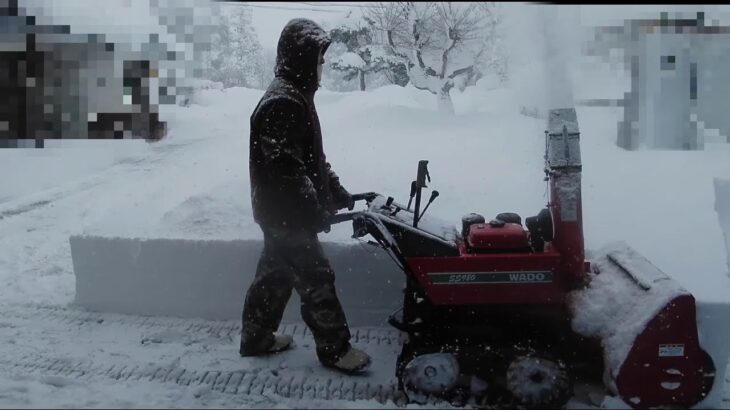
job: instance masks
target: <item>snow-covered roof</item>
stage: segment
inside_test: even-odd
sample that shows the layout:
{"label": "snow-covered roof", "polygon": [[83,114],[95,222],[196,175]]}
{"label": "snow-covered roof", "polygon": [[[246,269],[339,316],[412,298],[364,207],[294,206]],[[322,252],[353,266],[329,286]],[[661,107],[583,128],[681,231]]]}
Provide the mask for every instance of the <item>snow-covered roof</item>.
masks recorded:
{"label": "snow-covered roof", "polygon": [[133,42],[149,38],[149,34],[155,33],[163,36],[167,34],[160,25],[156,14],[152,12],[150,2],[144,1],[105,0],[102,8],[96,0],[21,0],[19,5],[25,10],[25,14],[36,16],[37,24],[51,24],[70,25],[72,33],[96,33],[106,35],[110,41],[121,42]]}

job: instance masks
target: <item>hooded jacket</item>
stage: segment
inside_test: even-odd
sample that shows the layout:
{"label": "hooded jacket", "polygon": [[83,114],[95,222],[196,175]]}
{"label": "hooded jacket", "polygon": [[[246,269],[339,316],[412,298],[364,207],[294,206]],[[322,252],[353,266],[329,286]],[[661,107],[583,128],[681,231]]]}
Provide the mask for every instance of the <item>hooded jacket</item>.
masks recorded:
{"label": "hooded jacket", "polygon": [[327,161],[323,150],[321,129],[314,103],[314,95],[318,87],[317,69],[320,49],[323,55],[331,41],[327,33],[312,21],[305,19],[293,19],[282,30],[278,45],[274,79],[264,94],[251,116],[250,151],[249,164],[253,215],[256,222],[262,226],[319,229],[328,215],[346,206],[349,194],[341,185],[338,178]]}

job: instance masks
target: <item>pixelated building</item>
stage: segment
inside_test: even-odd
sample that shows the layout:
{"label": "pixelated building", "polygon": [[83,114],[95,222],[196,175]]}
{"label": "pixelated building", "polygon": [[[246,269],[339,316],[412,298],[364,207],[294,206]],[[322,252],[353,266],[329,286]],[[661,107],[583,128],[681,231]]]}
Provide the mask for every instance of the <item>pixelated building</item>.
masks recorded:
{"label": "pixelated building", "polygon": [[618,126],[617,145],[628,150],[634,150],[643,147],[650,149],[691,150],[703,150],[706,143],[730,143],[730,116],[727,111],[730,100],[730,27],[714,24],[706,26],[704,12],[698,12],[694,18],[669,18],[667,13],[661,13],[660,19],[638,19],[625,21],[624,26],[607,26],[596,28],[593,52],[604,55],[612,49],[622,49],[624,53],[624,64],[631,74],[631,89],[617,105],[623,106],[624,117]]}
{"label": "pixelated building", "polygon": [[0,105],[0,147],[27,146],[27,140],[35,140],[35,146],[43,146],[43,139],[108,139],[141,138],[157,141],[165,135],[167,125],[159,120],[157,104],[164,96],[165,87],[161,88],[163,95],[156,95],[158,69],[154,53],[148,49],[142,51],[120,50],[115,43],[105,41],[104,34],[72,34],[69,25],[36,25],[36,18],[19,9],[16,0],[0,0]]}

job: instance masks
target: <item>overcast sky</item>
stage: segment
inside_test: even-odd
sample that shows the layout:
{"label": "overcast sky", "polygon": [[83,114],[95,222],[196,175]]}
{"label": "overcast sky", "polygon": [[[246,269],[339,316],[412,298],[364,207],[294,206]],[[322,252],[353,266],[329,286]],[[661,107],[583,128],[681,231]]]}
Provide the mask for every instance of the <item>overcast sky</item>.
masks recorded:
{"label": "overcast sky", "polygon": [[[150,15],[150,0],[22,0],[18,3],[29,7],[32,14],[51,17],[58,23],[72,24],[72,32],[100,32],[110,34],[146,33],[156,24],[156,19]],[[251,7],[254,27],[264,48],[275,49],[281,30],[290,19],[298,17],[309,18],[321,24],[326,22],[331,25],[353,13],[353,17],[358,17],[368,2],[344,1],[337,2],[307,1],[303,2],[247,2]],[[581,23],[587,25],[621,24],[624,18],[637,18],[658,17],[659,11],[682,11],[695,12],[703,9],[707,14],[708,23],[712,24],[715,19],[720,23],[730,25],[730,5],[581,5],[579,14]],[[528,28],[529,22],[521,23],[519,17],[529,5],[514,3],[501,3],[506,12],[516,14],[511,17],[514,22],[510,29],[514,31],[521,32]],[[570,6],[548,6],[565,10]],[[180,3],[184,5],[188,1],[178,0],[167,0]],[[230,7],[235,7],[232,2],[226,4]],[[103,7],[98,6],[103,2]]]}
{"label": "overcast sky", "polygon": [[362,7],[353,7],[349,5],[363,5],[368,3],[358,2],[309,2],[304,3],[296,2],[248,2],[252,9],[254,28],[258,34],[263,47],[275,49],[282,29],[289,20],[299,17],[311,19],[321,24],[326,22],[333,23],[345,17],[349,11],[357,13]]}
{"label": "overcast sky", "polygon": [[[358,14],[368,2],[324,2],[308,1],[306,2],[248,2],[252,6],[253,22],[263,47],[268,48],[275,48],[281,30],[290,19],[298,17],[310,18],[320,23],[327,22],[332,23],[344,18],[348,11]],[[704,10],[710,19],[718,19],[720,23],[730,24],[729,12],[730,6],[725,5],[580,5],[580,20],[583,25],[606,25],[623,24],[623,18],[657,18],[660,11],[683,11],[692,13]],[[519,5],[503,3],[502,7],[519,12]],[[566,9],[570,6],[552,6],[558,9]]]}

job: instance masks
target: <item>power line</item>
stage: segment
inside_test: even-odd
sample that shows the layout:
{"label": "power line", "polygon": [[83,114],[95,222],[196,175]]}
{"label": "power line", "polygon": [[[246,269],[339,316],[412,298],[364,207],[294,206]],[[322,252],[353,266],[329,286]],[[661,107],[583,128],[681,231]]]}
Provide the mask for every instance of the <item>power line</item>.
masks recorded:
{"label": "power line", "polygon": [[[285,7],[264,5],[258,4],[245,3],[241,5],[244,5],[250,7],[267,9],[282,10],[305,11],[327,12],[334,13],[339,13],[347,11],[345,10],[333,10],[319,9],[307,8],[289,7]],[[243,2],[232,0],[216,0],[217,2],[224,3],[230,3],[234,4]]]}
{"label": "power line", "polygon": [[[368,5],[347,3],[323,2],[290,1],[292,2],[282,2],[277,4],[285,3],[302,4],[314,7],[335,8],[351,7],[360,8],[368,8],[373,6]],[[252,4],[252,2],[248,2],[239,0],[212,0],[214,1],[224,3],[239,3],[247,5],[254,7],[277,8],[287,9],[292,6],[283,6],[285,7],[256,4]],[[323,10],[317,9],[312,11],[325,11]],[[309,8],[304,10],[310,10]]]}
{"label": "power line", "polygon": [[[323,3],[301,2],[286,2],[288,3],[301,4],[318,8],[313,8],[286,6],[272,6],[274,5],[253,4],[250,2],[245,2],[237,0],[213,0],[220,3],[236,4],[236,3],[247,6],[256,8],[273,9],[285,10],[304,11],[315,11],[319,12],[342,13],[353,11],[348,8],[367,8],[371,6],[352,4],[339,4]],[[336,10],[330,9],[334,7],[338,9]]]}
{"label": "power line", "polygon": [[337,13],[341,11],[332,10],[318,9],[309,8],[287,7],[272,6],[262,5],[248,4],[249,7],[268,9],[278,10],[282,10],[305,11],[311,11],[324,12]]}
{"label": "power line", "polygon": [[343,3],[337,4],[330,2],[325,3],[325,2],[314,3],[312,2],[291,2],[293,3],[297,3],[320,7],[349,7],[368,8],[372,6],[367,5],[357,4]]}

